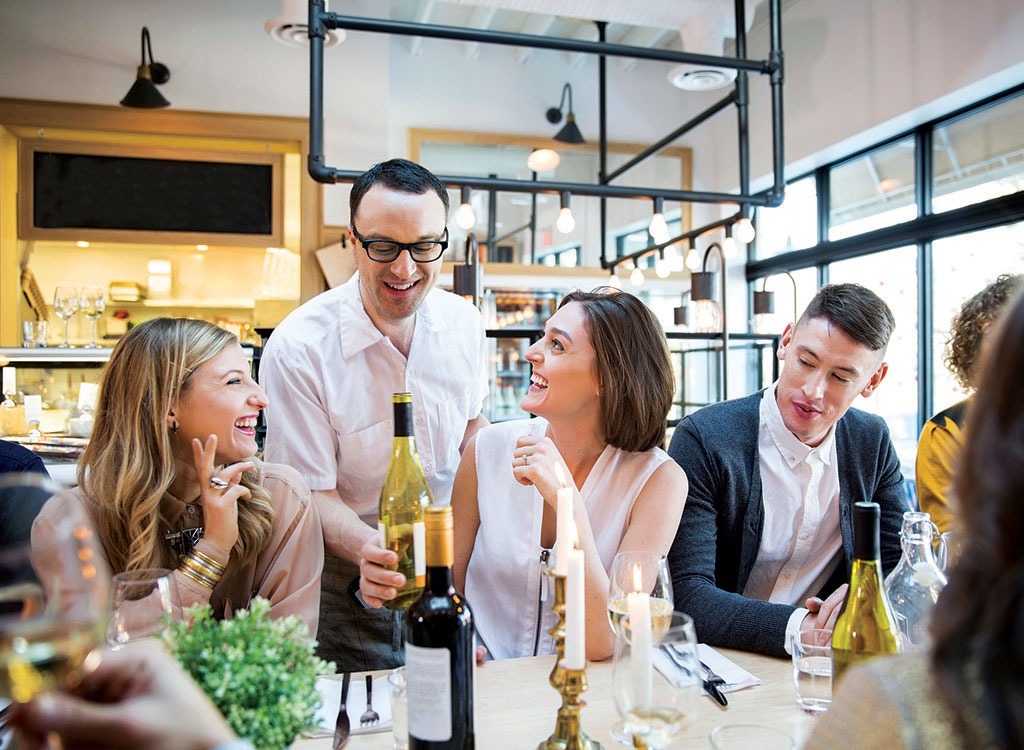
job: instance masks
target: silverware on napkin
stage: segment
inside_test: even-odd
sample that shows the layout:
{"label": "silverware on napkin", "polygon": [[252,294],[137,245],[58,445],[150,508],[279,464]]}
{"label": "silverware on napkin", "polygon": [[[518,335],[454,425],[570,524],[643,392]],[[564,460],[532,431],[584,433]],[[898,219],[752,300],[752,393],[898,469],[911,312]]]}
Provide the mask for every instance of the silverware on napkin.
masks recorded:
{"label": "silverware on napkin", "polygon": [[706,673],[703,683],[703,687],[711,697],[723,707],[728,706],[728,701],[721,689],[720,686],[726,684],[725,680],[714,672],[704,661],[700,661],[700,665]]}
{"label": "silverware on napkin", "polygon": [[340,704],[335,726],[332,750],[339,750],[344,747],[348,740],[350,733],[350,721],[347,711],[347,698],[351,677],[351,673],[345,672],[343,678],[340,699]]}

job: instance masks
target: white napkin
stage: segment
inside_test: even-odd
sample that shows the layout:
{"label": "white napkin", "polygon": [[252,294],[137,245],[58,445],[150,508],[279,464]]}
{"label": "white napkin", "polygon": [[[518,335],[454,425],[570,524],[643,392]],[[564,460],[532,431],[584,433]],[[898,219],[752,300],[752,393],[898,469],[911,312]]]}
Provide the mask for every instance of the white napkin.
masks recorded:
{"label": "white napkin", "polygon": [[[357,734],[390,731],[392,724],[390,697],[386,674],[376,676],[373,680],[373,708],[380,715],[380,720],[374,724],[362,726],[359,719],[366,708],[365,674],[353,674],[350,682],[346,707],[350,720],[351,734]],[[311,732],[310,736],[333,735],[339,706],[342,681],[340,676],[319,677],[315,686],[323,702],[315,717],[316,729]]]}
{"label": "white napkin", "polygon": [[[706,644],[698,644],[698,658],[727,682],[719,687],[723,693],[732,692],[761,684],[761,680]],[[675,665],[666,654],[659,649],[655,649],[653,660],[654,665],[665,678],[675,685],[681,685],[688,681],[680,668]],[[701,677],[706,679],[706,671],[701,668]]]}

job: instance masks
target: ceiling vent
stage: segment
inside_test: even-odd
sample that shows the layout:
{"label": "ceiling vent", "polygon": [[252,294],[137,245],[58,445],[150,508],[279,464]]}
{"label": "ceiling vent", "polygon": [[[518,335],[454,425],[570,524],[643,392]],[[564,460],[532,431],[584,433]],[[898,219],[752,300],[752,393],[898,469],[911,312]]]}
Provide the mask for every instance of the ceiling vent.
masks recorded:
{"label": "ceiling vent", "polygon": [[737,77],[737,70],[696,65],[684,64],[670,70],[668,76],[670,83],[680,89],[691,91],[704,91],[717,89],[731,84]]}
{"label": "ceiling vent", "polygon": [[[719,56],[724,55],[724,44],[727,30],[735,32],[735,14],[725,2],[708,4],[686,21],[679,30],[683,49],[687,52]],[[724,68],[703,64],[684,64],[672,67],[667,76],[670,83],[680,89],[691,91],[706,91],[721,88],[732,84],[738,75],[736,69]],[[753,15],[749,7],[757,3],[747,3],[746,26],[749,31]]]}
{"label": "ceiling vent", "polygon": [[[264,29],[273,39],[281,43],[291,46],[307,47],[309,43],[308,32],[308,0],[282,0],[282,15],[265,22]],[[345,38],[345,31],[340,29],[326,30],[324,44],[325,48],[339,45]]]}

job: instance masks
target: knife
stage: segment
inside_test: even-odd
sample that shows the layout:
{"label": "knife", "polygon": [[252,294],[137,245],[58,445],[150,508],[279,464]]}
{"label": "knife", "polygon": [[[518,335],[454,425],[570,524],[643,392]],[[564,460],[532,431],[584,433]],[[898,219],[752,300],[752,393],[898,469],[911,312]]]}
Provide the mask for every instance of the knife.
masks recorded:
{"label": "knife", "polygon": [[725,684],[725,680],[712,671],[702,660],[699,665],[706,671],[706,677],[702,680],[705,691],[720,705],[725,707],[729,704],[719,685]]}
{"label": "knife", "polygon": [[343,676],[339,709],[338,715],[336,721],[332,750],[339,750],[345,746],[348,740],[350,733],[350,721],[347,711],[347,696],[350,684],[351,674],[346,671]]}

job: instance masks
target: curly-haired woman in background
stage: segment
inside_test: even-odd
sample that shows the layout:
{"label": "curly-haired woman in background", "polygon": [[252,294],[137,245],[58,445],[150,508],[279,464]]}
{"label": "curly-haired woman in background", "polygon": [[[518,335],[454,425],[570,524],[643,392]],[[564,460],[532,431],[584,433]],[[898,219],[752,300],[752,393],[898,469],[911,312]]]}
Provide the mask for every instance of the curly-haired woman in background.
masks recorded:
{"label": "curly-haired woman in background", "polygon": [[289,466],[262,463],[256,458],[255,421],[267,402],[265,391],[251,378],[249,362],[234,335],[202,320],[159,318],[134,327],[116,346],[103,373],[93,432],[78,467],[79,486],[53,497],[42,510],[32,529],[33,556],[41,567],[54,564],[57,556],[46,552],[55,539],[54,524],[69,511],[84,507],[95,526],[112,573],[155,567],[173,569],[182,607],[209,602],[216,617],[229,617],[234,609],[244,608],[255,595],[269,599],[273,616],[301,615],[314,636],[317,628],[323,544],[319,517],[304,480]]}
{"label": "curly-haired woman in background", "polygon": [[964,540],[963,552],[949,572],[949,581],[932,612],[932,650],[880,659],[853,668],[844,675],[829,711],[818,720],[805,750],[897,748],[928,750],[1024,747],[1024,682],[1020,673],[1024,658],[1024,546],[1020,542],[1024,528],[1024,392],[1019,383],[1024,367],[1024,292],[1009,303],[986,344],[966,429],[967,439],[955,471],[954,490],[962,502],[956,521]]}
{"label": "curly-haired woman in background", "polygon": [[[950,506],[949,490],[956,458],[963,442],[962,432],[967,408],[972,399],[968,397],[938,413],[926,422],[920,435],[915,470],[915,480],[920,508],[928,513],[942,532],[949,531],[955,514]],[[970,393],[974,389],[977,365],[985,333],[998,318],[1005,303],[1022,284],[1024,276],[1003,274],[982,290],[967,300],[952,320],[945,353],[944,362],[965,392]]]}

